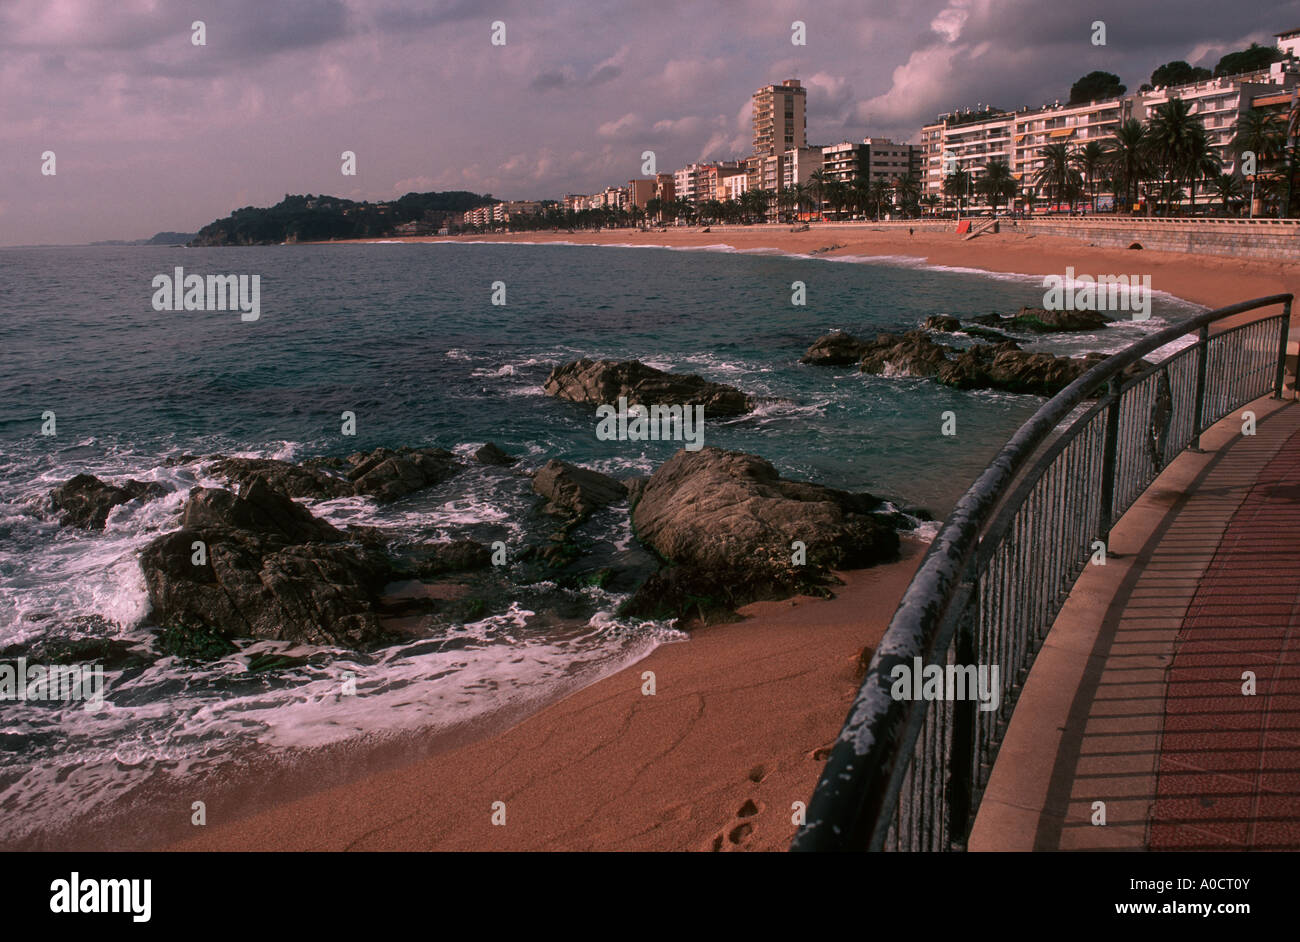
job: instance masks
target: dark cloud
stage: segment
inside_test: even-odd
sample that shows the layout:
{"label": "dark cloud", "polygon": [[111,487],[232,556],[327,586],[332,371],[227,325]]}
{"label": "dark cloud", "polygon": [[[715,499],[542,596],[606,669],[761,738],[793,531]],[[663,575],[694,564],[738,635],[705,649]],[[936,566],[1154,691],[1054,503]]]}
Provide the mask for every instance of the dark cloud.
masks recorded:
{"label": "dark cloud", "polygon": [[[582,0],[545,4],[515,0],[247,0],[0,0],[0,241],[12,243],[139,237],[163,229],[194,228],[239,206],[272,202],[287,192],[330,192],[355,198],[383,198],[402,180],[417,188],[489,190],[504,198],[551,197],[603,187],[634,175],[646,146],[668,170],[702,156],[737,156],[747,148],[749,95],[759,86],[797,76],[809,87],[809,136],[818,144],[875,135],[911,141],[938,112],[982,103],[1012,108],[1065,98],[1075,79],[1098,68],[1117,73],[1131,90],[1148,79],[1153,67],[1176,58],[1212,65],[1223,52],[1300,24],[1300,0],[1258,0],[1224,6],[1221,0],[1088,0],[1088,4],[1016,0],[737,0],[704,8],[686,0]],[[48,148],[59,151],[59,176],[40,179],[38,155]],[[356,151],[360,174],[346,178],[339,173],[339,153]],[[208,25],[208,46],[190,46],[190,23],[199,18]],[[790,44],[790,23],[807,21],[808,46]],[[507,22],[507,46],[489,45],[491,22]],[[1107,45],[1091,46],[1092,21],[1105,21]]]}

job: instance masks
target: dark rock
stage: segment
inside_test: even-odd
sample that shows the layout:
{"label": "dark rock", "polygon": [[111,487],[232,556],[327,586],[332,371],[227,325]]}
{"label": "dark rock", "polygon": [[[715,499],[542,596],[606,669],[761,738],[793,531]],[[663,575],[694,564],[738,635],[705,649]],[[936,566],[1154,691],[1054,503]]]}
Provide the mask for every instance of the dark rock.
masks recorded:
{"label": "dark rock", "polygon": [[940,370],[936,377],[939,382],[959,389],[993,388],[1011,392],[1051,396],[1058,392],[1094,366],[1098,359],[1059,357],[1046,353],[1021,351],[1013,345],[1003,344],[994,346],[978,344],[960,353]]}
{"label": "dark rock", "polygon": [[[713,615],[757,599],[785,597],[796,592],[825,592],[833,568],[860,568],[897,557],[899,539],[878,498],[781,478],[770,463],[754,455],[708,447],[697,452],[679,451],[650,477],[632,515],[638,539],[657,553],[667,568],[648,580],[624,608],[629,615]],[[793,542],[804,543],[805,564],[795,563]]]}
{"label": "dark rock", "polygon": [[1019,344],[1009,335],[997,330],[990,328],[973,325],[966,325],[962,327],[962,332],[973,338],[998,343],[1014,343],[1018,349]]}
{"label": "dark rock", "polygon": [[649,480],[648,476],[641,475],[622,479],[623,484],[627,491],[627,496],[630,507],[634,507]]}
{"label": "dark rock", "polygon": [[208,468],[209,472],[240,488],[246,487],[254,478],[261,478],[274,489],[290,497],[312,499],[329,499],[354,494],[354,489],[348,481],[314,467],[272,459],[250,458],[225,458],[216,461]]}
{"label": "dark rock", "polygon": [[872,346],[870,342],[864,341],[849,334],[837,331],[823,336],[813,343],[801,358],[800,362],[808,364],[827,366],[846,365],[857,363]]}
{"label": "dark rock", "polygon": [[494,443],[488,442],[474,452],[474,459],[481,464],[499,466],[513,465],[518,459],[506,453]]}
{"label": "dark rock", "polygon": [[0,661],[11,661],[22,656],[29,663],[35,662],[60,665],[93,664],[111,670],[146,664],[151,660],[147,653],[138,649],[136,643],[126,639],[101,637],[55,637],[37,639],[29,644],[12,644],[0,649]]}
{"label": "dark rock", "polygon": [[1090,331],[1106,327],[1111,320],[1098,311],[1072,311],[1022,307],[1015,315],[1004,316],[994,313],[974,318],[974,323],[987,327],[1016,331],[1037,333]]}
{"label": "dark rock", "polygon": [[620,482],[603,474],[553,459],[535,474],[532,485],[533,491],[548,499],[542,511],[555,515],[574,518],[584,518],[597,508],[625,498],[628,489]]}
{"label": "dark rock", "polygon": [[489,548],[473,540],[457,540],[430,544],[420,547],[414,554],[414,568],[417,574],[422,577],[436,576],[449,572],[465,571],[484,568],[491,564],[492,553]]}
{"label": "dark rock", "polygon": [[129,479],[119,486],[107,483],[90,474],[78,474],[62,485],[51,491],[50,496],[54,508],[63,512],[59,521],[61,525],[101,531],[105,526],[107,517],[114,507],[139,498],[143,503],[167,494],[165,488],[154,482],[143,482]]}
{"label": "dark rock", "polygon": [[[297,464],[271,459],[249,458],[230,458],[218,460],[208,470],[242,488],[259,476],[274,489],[290,497],[313,499],[326,499],[355,495],[370,496],[381,502],[392,502],[423,488],[438,484],[455,474],[462,467],[448,451],[435,448],[412,449],[408,448],[392,449],[381,447],[371,452],[357,452],[345,458],[315,458]],[[336,471],[343,471],[346,477],[337,476]]]}
{"label": "dark rock", "polygon": [[864,353],[860,367],[861,372],[876,374],[926,377],[935,375],[947,360],[947,353],[951,348],[934,342],[924,331],[916,330],[900,336],[892,334],[880,334]]}
{"label": "dark rock", "polygon": [[946,315],[936,315],[929,315],[923,323],[922,328],[926,330],[931,330],[943,332],[955,332],[961,330],[961,324],[958,318]]}
{"label": "dark rock", "polygon": [[[140,561],[155,620],[163,629],[159,638],[164,649],[187,656],[209,657],[228,652],[232,638],[245,637],[361,647],[384,639],[376,609],[380,592],[392,574],[392,565],[377,551],[343,543],[343,534],[275,490],[261,478],[254,478],[241,496],[214,489],[195,488],[182,513],[183,529],[155,539],[142,550]],[[207,563],[198,566],[193,562],[195,541],[204,543]]]}
{"label": "dark rock", "polygon": [[625,397],[629,405],[703,405],[707,416],[739,415],[749,412],[754,406],[753,398],[731,386],[708,381],[694,374],[677,375],[664,372],[635,361],[593,360],[584,358],[556,367],[549,375],[544,385],[546,394],[580,403],[617,405],[620,397]]}
{"label": "dark rock", "polygon": [[346,538],[341,531],[310,513],[307,509],[276,490],[261,477],[254,477],[238,497],[225,489],[193,488],[182,511],[181,526],[190,529],[221,528],[255,533],[262,538],[287,544],[313,542],[336,542]]}
{"label": "dark rock", "polygon": [[348,456],[347,462],[352,466],[347,475],[357,494],[373,497],[381,502],[391,502],[422,489],[442,482],[453,476],[461,467],[452,454],[444,449],[430,448],[415,449],[403,448],[395,450],[381,447],[368,454],[360,453]]}

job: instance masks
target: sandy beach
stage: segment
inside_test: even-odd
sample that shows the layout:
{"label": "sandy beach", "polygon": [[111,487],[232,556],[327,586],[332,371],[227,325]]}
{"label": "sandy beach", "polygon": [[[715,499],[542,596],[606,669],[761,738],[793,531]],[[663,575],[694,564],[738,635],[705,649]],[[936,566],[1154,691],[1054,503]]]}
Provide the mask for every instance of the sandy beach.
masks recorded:
{"label": "sandy beach", "polygon": [[[820,750],[835,738],[857,686],[857,657],[877,643],[925,549],[923,543],[905,540],[905,557],[898,563],[842,575],[846,582],[831,601],[804,598],[746,606],[742,621],[694,631],[689,641],[662,646],[639,663],[553,704],[504,732],[409,765],[282,803],[233,822],[211,821],[175,850],[785,850],[794,832],[792,802],[807,802],[823,765]],[[833,255],[918,257],[933,265],[1036,274],[1078,272],[1151,274],[1152,287],[1212,308],[1300,287],[1300,268],[1228,258],[1104,249],[1068,240],[1003,232],[965,243],[956,234],[816,227],[796,234],[783,227],[652,232],[538,233],[464,238],[482,241],[629,243],[686,247],[724,244],[739,249],[773,249],[804,253],[834,245]],[[504,802],[505,825],[493,824],[494,802]],[[645,672],[654,673],[654,696],[642,693]]]}
{"label": "sandy beach", "polygon": [[[807,802],[824,762],[818,750],[834,741],[856,688],[859,655],[877,643],[925,550],[920,541],[904,540],[902,559],[897,563],[839,575],[846,580],[832,602],[804,597],[745,606],[744,620],[696,630],[689,641],[663,645],[636,665],[570,695],[501,734],[354,783],[326,790],[227,824],[211,821],[200,833],[171,850],[784,850],[793,836],[792,803]],[[505,826],[492,824],[494,802],[505,802]],[[654,673],[655,694],[643,694],[646,672]]]}

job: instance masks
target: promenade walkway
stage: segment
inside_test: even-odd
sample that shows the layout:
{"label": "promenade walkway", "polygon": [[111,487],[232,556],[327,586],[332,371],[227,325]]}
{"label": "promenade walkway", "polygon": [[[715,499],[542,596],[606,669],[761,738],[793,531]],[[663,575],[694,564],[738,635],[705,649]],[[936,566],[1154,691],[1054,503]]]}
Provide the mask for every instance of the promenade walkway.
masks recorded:
{"label": "promenade walkway", "polygon": [[[1088,567],[1062,610],[1033,667],[993,769],[968,846],[970,850],[1300,849],[1300,404],[1260,399],[1233,414],[1202,436],[1203,453],[1183,453],[1113,529],[1108,564]],[[1256,434],[1242,435],[1245,411],[1256,415]]]}

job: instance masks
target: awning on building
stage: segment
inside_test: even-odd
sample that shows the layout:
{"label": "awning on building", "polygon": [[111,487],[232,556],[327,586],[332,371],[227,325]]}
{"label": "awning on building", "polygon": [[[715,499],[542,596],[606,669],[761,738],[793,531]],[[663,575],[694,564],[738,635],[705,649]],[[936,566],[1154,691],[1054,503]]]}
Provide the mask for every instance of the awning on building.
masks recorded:
{"label": "awning on building", "polygon": [[1050,132],[1049,138],[1056,139],[1068,137],[1074,134],[1076,128],[1060,128]]}

